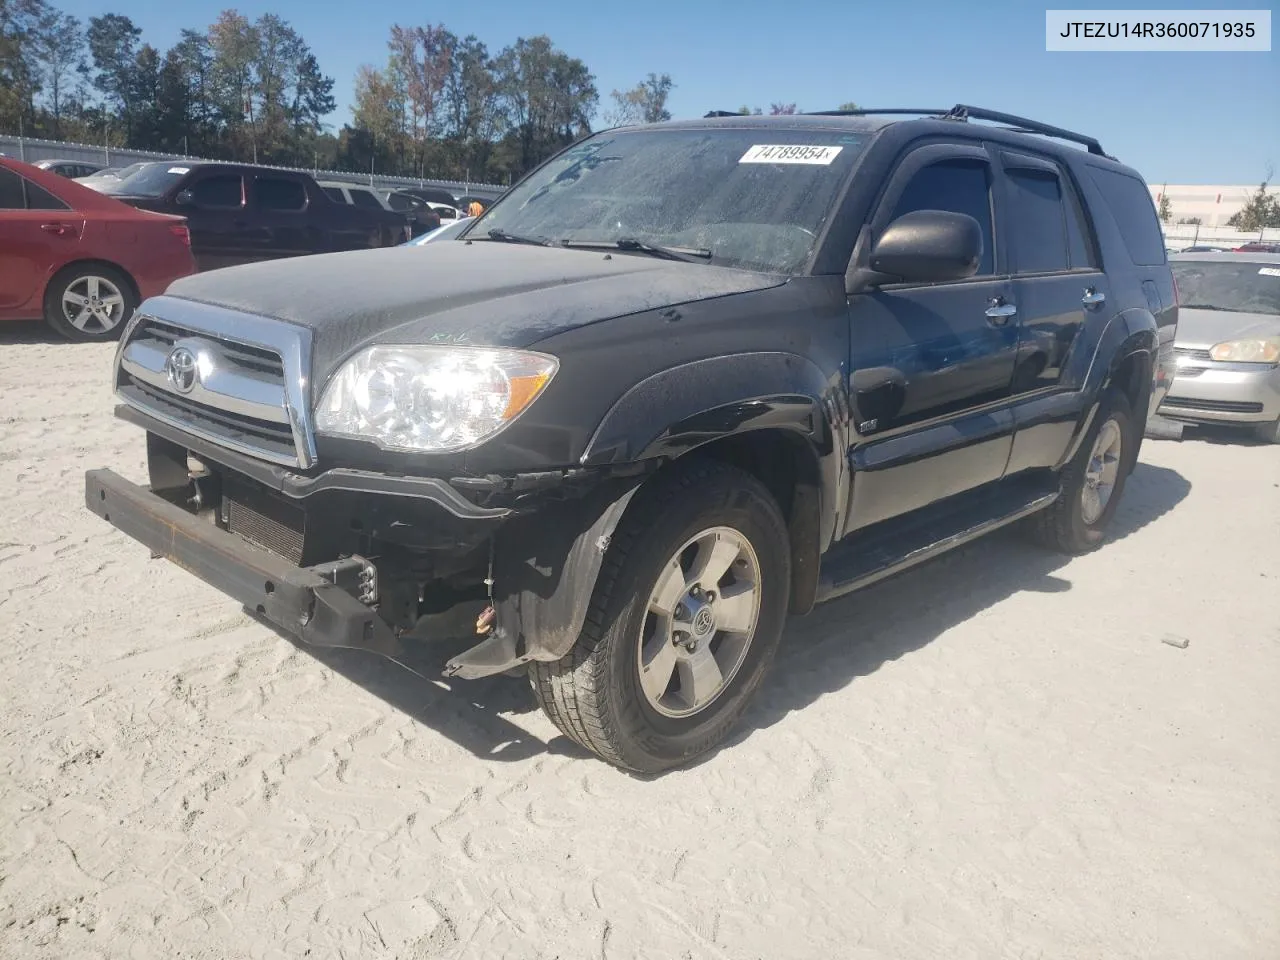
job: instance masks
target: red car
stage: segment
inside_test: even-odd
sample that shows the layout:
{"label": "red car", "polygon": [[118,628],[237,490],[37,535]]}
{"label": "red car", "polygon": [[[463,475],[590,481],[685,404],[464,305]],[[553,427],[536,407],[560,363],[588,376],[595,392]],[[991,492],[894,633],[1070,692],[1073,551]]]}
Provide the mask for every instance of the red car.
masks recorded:
{"label": "red car", "polygon": [[55,331],[74,341],[114,340],[141,301],[162,292],[173,280],[195,272],[186,220],[181,217],[142,211],[60,176],[8,158],[0,157],[0,320],[44,318]]}

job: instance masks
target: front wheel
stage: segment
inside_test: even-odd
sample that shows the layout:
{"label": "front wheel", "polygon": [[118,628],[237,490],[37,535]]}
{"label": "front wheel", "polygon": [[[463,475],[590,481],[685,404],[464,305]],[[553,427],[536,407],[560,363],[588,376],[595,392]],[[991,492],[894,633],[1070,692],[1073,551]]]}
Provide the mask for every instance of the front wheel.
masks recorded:
{"label": "front wheel", "polygon": [[756,478],[735,468],[709,461],[675,468],[639,494],[612,538],[582,634],[569,654],[559,662],[531,664],[530,679],[539,704],[565,735],[611,763],[633,771],[651,773],[679,765],[711,749],[731,731],[760,684],[779,643],[788,604],[790,549],[786,526],[775,499]]}
{"label": "front wheel", "polygon": [[1137,436],[1127,398],[1120,391],[1112,389],[1103,396],[1095,419],[1079,450],[1062,471],[1059,498],[1048,508],[1030,518],[1030,528],[1036,539],[1046,546],[1065,553],[1078,554],[1091,550],[1100,544],[1118,505],[1137,453]]}

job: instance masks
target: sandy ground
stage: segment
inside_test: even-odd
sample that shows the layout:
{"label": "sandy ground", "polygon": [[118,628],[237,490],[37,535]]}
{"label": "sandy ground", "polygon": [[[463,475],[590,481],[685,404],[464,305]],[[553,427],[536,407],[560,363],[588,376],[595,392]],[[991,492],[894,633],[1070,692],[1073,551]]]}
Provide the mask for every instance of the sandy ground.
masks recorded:
{"label": "sandy ground", "polygon": [[[1280,958],[1280,449],[1223,441],[1148,442],[1105,550],[1068,562],[1002,534],[792,623],[764,693],[735,742],[695,767],[646,782],[585,757],[555,734],[518,679],[445,685],[360,653],[317,658],[243,615],[236,605],[90,516],[81,506],[83,469],[106,464],[143,479],[143,436],[110,416],[109,346],[66,346],[34,330],[0,331],[0,632],[5,660],[0,687],[0,954],[7,958],[762,958]],[[1184,650],[1161,641],[1167,633],[1190,640]]]}

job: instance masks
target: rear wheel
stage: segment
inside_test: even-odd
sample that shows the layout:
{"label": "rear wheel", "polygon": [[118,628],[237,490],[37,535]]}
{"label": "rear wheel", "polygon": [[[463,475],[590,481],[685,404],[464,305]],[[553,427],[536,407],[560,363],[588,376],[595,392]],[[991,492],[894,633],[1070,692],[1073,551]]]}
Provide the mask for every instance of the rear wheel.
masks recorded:
{"label": "rear wheel", "polygon": [[777,648],[786,614],[790,576],[790,544],[782,514],[768,490],[749,474],[719,463],[705,462],[677,469],[638,495],[612,539],[582,634],[568,656],[554,663],[532,663],[530,676],[535,695],[548,716],[568,737],[615,765],[639,772],[656,772],[685,762],[712,748],[730,732],[756,691]]}
{"label": "rear wheel", "polygon": [[1111,390],[1104,395],[1094,422],[1075,456],[1062,471],[1060,497],[1050,507],[1030,518],[1030,528],[1036,539],[1050,548],[1072,554],[1084,553],[1099,545],[1117,508],[1128,476],[1136,459],[1137,438],[1127,397],[1118,390]]}
{"label": "rear wheel", "polygon": [[1264,442],[1280,444],[1280,417],[1276,420],[1268,423],[1257,424],[1254,429],[1256,438]]}
{"label": "rear wheel", "polygon": [[132,286],[117,269],[100,264],[86,264],[72,267],[56,275],[49,285],[45,299],[45,319],[54,330],[69,340],[85,342],[114,340],[118,338],[124,325],[138,305]]}

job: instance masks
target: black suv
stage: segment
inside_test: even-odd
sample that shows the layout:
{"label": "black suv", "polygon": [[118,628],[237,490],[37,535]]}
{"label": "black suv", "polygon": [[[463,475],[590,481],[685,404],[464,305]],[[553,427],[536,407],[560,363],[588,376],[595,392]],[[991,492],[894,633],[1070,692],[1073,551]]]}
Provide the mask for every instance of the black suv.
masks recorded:
{"label": "black suv", "polygon": [[1137,457],[1146,419],[1167,391],[1178,306],[1155,211],[1144,181],[1089,138],[1021,118],[961,106],[950,110],[708,119],[602,131],[561,152],[510,190],[453,242],[315,257],[186,278],[143,305],[122,337],[114,373],[120,416],[147,432],[149,490],[102,469],[86,474],[88,508],[309,645],[365,648],[402,661],[466,614],[471,646],[446,662],[451,677],[527,672],[538,701],[566,735],[611,762],[636,771],[658,771],[703,753],[725,737],[764,678],[786,619],[1016,520],[1057,550],[1080,553],[1100,543]]}
{"label": "black suv", "polygon": [[183,160],[148,163],[125,179],[98,187],[100,191],[138,208],[185,216],[190,231],[192,252],[199,270],[204,271],[270,259],[399,245],[413,235],[406,216],[380,207],[371,209],[332,200],[309,174],[231,163]]}

